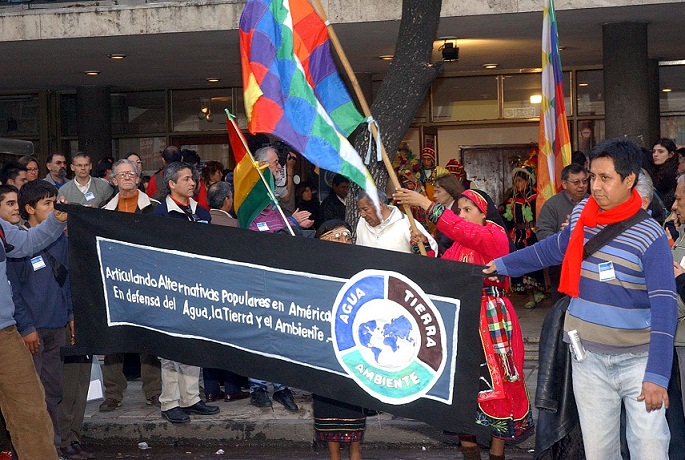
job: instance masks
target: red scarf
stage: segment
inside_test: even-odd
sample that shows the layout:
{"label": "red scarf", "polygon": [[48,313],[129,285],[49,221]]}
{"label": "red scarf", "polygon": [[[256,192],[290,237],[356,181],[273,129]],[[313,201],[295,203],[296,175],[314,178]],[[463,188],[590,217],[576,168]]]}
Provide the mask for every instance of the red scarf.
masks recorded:
{"label": "red scarf", "polygon": [[573,297],[578,297],[581,267],[583,258],[584,232],[585,227],[593,228],[599,225],[611,224],[622,221],[631,217],[640,210],[642,202],[640,196],[637,191],[633,188],[631,196],[627,201],[607,211],[601,211],[592,195],[588,200],[572,232],[563,262],[559,290]]}

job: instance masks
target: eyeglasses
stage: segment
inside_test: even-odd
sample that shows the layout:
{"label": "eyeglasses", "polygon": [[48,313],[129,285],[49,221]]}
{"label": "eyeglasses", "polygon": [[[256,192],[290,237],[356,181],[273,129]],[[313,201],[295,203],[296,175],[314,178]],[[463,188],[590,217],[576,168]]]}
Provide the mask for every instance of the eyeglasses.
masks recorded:
{"label": "eyeglasses", "polygon": [[583,185],[587,185],[588,184],[588,180],[586,179],[584,180],[572,180],[574,181],[567,180],[566,182],[571,184],[575,186]]}
{"label": "eyeglasses", "polygon": [[37,168],[27,168],[25,169],[29,172],[37,171],[40,169],[36,167]]}
{"label": "eyeglasses", "polygon": [[347,230],[331,230],[320,237],[321,240],[331,241],[346,242],[351,242],[351,232]]}
{"label": "eyeglasses", "polygon": [[73,167],[81,169],[87,168],[91,166],[90,162],[89,164],[74,164]]}
{"label": "eyeglasses", "polygon": [[125,172],[118,173],[114,176],[120,179],[131,178],[137,177],[137,173],[134,171],[129,171]]}

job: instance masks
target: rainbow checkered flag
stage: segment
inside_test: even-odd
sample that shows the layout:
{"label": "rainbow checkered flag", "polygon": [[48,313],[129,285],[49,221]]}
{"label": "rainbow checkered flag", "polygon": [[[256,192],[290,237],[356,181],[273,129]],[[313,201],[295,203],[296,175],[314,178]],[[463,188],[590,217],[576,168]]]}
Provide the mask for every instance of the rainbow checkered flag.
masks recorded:
{"label": "rainbow checkered flag", "polygon": [[366,190],[378,206],[376,186],[359,155],[347,139],[354,129],[365,120],[357,110],[337,72],[331,53],[327,27],[307,0],[248,0],[240,19],[240,39],[245,107],[251,133],[272,133],[320,168],[341,174]]}
{"label": "rainbow checkered flag", "polygon": [[561,170],[571,162],[571,146],[564,103],[562,66],[559,53],[557,23],[553,0],[544,0],[542,44],[542,98],[539,131],[539,147],[536,209],[538,213],[545,201],[561,190]]}

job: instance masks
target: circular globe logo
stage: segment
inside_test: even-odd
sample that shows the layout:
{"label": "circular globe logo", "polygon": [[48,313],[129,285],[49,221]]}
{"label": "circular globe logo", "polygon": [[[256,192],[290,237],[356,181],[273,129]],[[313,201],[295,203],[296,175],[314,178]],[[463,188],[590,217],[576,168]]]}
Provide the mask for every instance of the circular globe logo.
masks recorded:
{"label": "circular globe logo", "polygon": [[426,394],[433,386],[442,372],[446,362],[445,331],[442,317],[433,303],[423,291],[413,282],[399,273],[374,270],[364,270],[353,277],[339,291],[333,309],[333,341],[337,359],[350,376],[367,392],[381,401],[390,404],[404,404],[415,400]]}

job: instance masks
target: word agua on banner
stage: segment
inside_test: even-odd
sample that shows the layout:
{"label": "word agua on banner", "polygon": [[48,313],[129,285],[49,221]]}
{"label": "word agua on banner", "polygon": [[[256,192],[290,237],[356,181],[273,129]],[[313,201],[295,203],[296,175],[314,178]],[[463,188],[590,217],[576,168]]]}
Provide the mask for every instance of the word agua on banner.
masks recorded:
{"label": "word agua on banner", "polygon": [[399,273],[377,270],[363,270],[348,280],[329,276],[286,270],[168,250],[161,253],[154,248],[98,237],[97,244],[109,326],[137,326],[174,336],[212,341],[246,351],[311,367],[351,378],[367,393],[388,404],[402,404],[424,397],[450,404],[452,399],[459,300],[427,295],[413,282]]}

